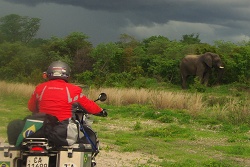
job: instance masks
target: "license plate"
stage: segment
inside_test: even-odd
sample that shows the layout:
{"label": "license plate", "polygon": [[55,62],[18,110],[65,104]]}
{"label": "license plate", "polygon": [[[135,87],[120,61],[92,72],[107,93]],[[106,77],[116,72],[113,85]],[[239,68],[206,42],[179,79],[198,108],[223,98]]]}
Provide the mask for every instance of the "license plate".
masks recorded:
{"label": "license plate", "polygon": [[27,159],[26,167],[49,167],[49,157],[47,156],[28,156]]}

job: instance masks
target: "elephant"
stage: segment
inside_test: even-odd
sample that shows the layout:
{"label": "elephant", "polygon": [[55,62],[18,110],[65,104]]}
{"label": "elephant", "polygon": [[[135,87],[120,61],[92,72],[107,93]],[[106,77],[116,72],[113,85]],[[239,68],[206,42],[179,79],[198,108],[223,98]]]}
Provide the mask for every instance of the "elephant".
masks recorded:
{"label": "elephant", "polygon": [[206,53],[199,55],[187,55],[182,59],[180,64],[180,68],[182,83],[182,87],[183,89],[187,89],[187,78],[190,76],[197,76],[202,84],[207,85],[209,78],[210,73],[211,75],[212,69],[213,68],[219,70],[218,80],[222,75],[222,74],[224,67],[222,62],[220,56],[214,53],[210,52],[206,52]]}

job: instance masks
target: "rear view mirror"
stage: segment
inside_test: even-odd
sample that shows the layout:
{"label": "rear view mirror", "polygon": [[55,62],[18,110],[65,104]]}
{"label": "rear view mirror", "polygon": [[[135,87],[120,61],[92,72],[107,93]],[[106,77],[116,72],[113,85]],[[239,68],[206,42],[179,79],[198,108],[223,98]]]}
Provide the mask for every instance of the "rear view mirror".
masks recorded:
{"label": "rear view mirror", "polygon": [[108,98],[107,97],[106,93],[102,93],[97,97],[99,98],[94,101],[96,101],[101,100],[99,101],[104,101]]}

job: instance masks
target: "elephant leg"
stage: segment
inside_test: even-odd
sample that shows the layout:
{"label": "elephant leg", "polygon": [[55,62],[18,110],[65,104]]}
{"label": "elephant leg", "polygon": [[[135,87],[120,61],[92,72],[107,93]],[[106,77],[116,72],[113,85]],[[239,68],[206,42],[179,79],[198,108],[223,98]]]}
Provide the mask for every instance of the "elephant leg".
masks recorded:
{"label": "elephant leg", "polygon": [[208,85],[209,73],[207,73],[209,72],[205,73],[202,80],[202,84],[206,85],[207,86]]}
{"label": "elephant leg", "polygon": [[188,76],[182,76],[182,89],[187,89],[187,80]]}

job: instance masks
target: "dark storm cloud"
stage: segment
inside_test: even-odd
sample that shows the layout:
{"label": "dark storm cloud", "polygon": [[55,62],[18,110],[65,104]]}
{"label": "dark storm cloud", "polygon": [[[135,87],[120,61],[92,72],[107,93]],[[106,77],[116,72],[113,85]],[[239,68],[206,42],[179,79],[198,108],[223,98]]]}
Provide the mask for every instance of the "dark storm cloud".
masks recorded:
{"label": "dark storm cloud", "polygon": [[250,5],[249,1],[235,0],[227,0],[223,2],[223,0],[218,1],[212,0],[200,1],[202,0],[42,0],[38,1],[28,0],[6,0],[4,1],[15,3],[28,5],[33,6],[44,3],[51,3],[76,6],[91,10],[97,10],[109,12],[114,13],[121,13],[134,24],[159,23],[165,23],[170,20],[173,20],[190,22],[209,23],[222,25],[226,23],[225,20],[245,20],[249,21],[248,15],[242,15],[241,10],[243,9],[247,9]]}
{"label": "dark storm cloud", "polygon": [[[41,16],[44,22],[44,29],[47,28],[49,31],[44,30],[43,35],[46,32],[52,31],[52,27],[49,28],[50,24],[53,25],[54,21],[47,13],[48,12],[52,14],[52,10],[57,14],[60,9],[66,10],[63,13],[59,12],[62,15],[53,16],[54,19],[58,19],[64,27],[60,28],[60,32],[56,30],[54,32],[64,34],[70,31],[79,31],[87,32],[92,37],[99,41],[101,36],[107,40],[112,36],[113,40],[117,36],[122,33],[127,33],[141,39],[154,35],[162,35],[176,39],[180,38],[181,35],[195,33],[199,33],[203,42],[211,42],[214,40],[223,39],[237,41],[245,38],[245,37],[249,38],[250,20],[250,0],[1,0],[13,4],[20,4],[31,9],[40,7],[40,16],[36,12],[37,17]],[[71,22],[71,28],[67,27],[66,21]],[[64,24],[62,19],[65,18],[71,17],[75,19],[66,19]],[[74,22],[71,20],[77,20],[77,19],[83,22]],[[43,7],[44,13],[41,15],[41,8]],[[101,33],[99,29],[101,25],[102,31]],[[52,5],[56,9],[51,9]]]}

